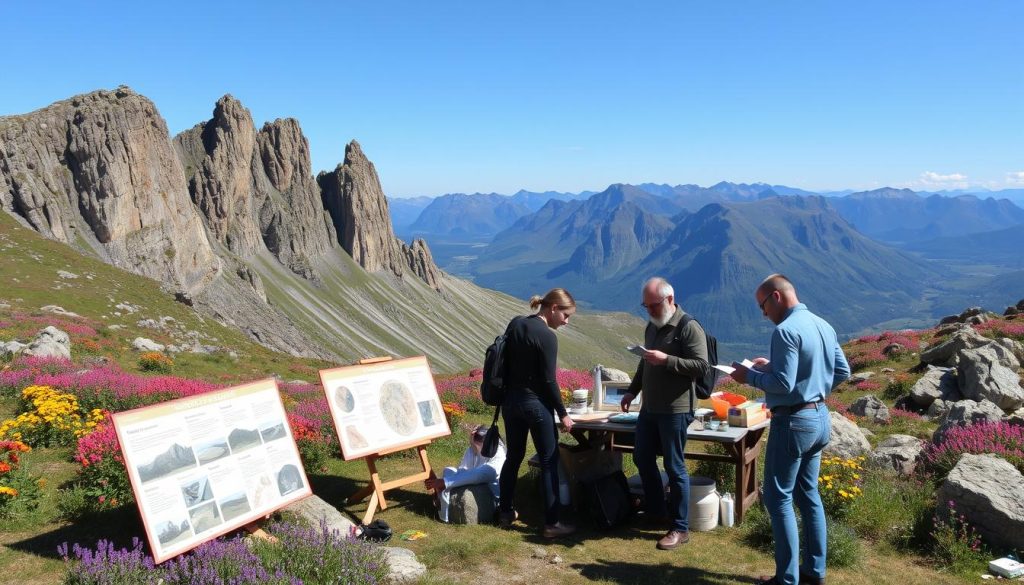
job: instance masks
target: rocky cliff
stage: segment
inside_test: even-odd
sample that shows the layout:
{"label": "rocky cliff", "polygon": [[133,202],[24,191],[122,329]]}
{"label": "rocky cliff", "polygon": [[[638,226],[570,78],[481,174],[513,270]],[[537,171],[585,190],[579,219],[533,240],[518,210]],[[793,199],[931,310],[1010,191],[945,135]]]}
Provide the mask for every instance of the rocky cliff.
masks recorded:
{"label": "rocky cliff", "polygon": [[410,248],[395,236],[386,199],[374,166],[364,155],[358,142],[353,141],[347,145],[345,159],[333,172],[320,174],[317,179],[322,191],[324,205],[330,214],[341,246],[361,266],[370,272],[389,271],[400,277],[409,269],[436,290],[440,290],[439,272],[424,241],[417,239]]}
{"label": "rocky cliff", "polygon": [[191,198],[201,212],[211,236],[239,257],[248,258],[266,249],[292,271],[306,278],[314,278],[313,263],[337,242],[333,226],[323,208],[318,187],[313,180],[308,143],[295,120],[287,119],[265,124],[258,133],[247,108],[228,94],[217,102],[212,119],[178,135],[174,142],[185,168]]}
{"label": "rocky cliff", "polygon": [[211,248],[201,219],[191,201],[180,163],[174,154],[166,125],[153,103],[124,86],[112,91],[99,91],[62,101],[28,114],[0,118],[0,206],[24,224],[47,236],[90,252],[115,265],[159,280],[174,290],[191,294],[205,287],[219,273],[220,261]]}
{"label": "rocky cliff", "polygon": [[[66,100],[30,114],[0,118],[0,206],[24,225],[127,270],[156,279],[202,313],[238,328],[268,347],[298,355],[332,358],[347,355],[369,334],[368,325],[348,328],[344,335],[321,332],[373,311],[382,300],[407,295],[410,284],[438,297],[444,280],[423,240],[407,246],[395,237],[376,170],[355,141],[347,148],[345,161],[335,172],[321,175],[324,193],[313,176],[308,142],[295,119],[274,120],[257,130],[249,111],[229,94],[217,101],[212,118],[171,139],[164,121],[149,100],[124,86],[114,91],[99,91]],[[336,300],[326,301],[330,288],[347,290],[351,299],[370,281],[376,282],[357,306],[341,307]],[[376,354],[396,349],[386,337],[372,345]],[[363,270],[397,275],[399,279],[366,279]],[[413,339],[413,331],[395,330],[394,338]]]}

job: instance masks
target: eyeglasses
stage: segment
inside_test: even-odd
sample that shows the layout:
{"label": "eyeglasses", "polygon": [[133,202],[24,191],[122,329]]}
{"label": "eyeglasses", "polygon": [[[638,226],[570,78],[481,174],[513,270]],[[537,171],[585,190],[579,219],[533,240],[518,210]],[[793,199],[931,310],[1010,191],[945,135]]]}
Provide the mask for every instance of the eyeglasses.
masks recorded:
{"label": "eyeglasses", "polygon": [[771,291],[759,304],[759,308],[763,313],[764,309],[764,306],[767,301],[774,296],[775,291]]}
{"label": "eyeglasses", "polygon": [[643,308],[648,309],[659,305],[664,302],[667,297],[668,296],[663,296],[655,302],[651,304],[644,303],[640,303]]}

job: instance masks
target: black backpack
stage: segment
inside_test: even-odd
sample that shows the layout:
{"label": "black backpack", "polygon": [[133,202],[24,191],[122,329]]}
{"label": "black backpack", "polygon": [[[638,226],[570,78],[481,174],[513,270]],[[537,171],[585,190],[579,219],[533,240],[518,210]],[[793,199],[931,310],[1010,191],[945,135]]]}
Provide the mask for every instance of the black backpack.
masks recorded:
{"label": "black backpack", "polygon": [[506,391],[505,382],[505,349],[509,332],[512,324],[516,319],[509,323],[504,333],[495,338],[494,342],[486,349],[480,390],[482,399],[485,404],[492,406],[499,406],[503,403]]}
{"label": "black backpack", "polygon": [[[701,326],[705,333],[709,367],[708,373],[701,378],[695,379],[695,390],[696,394],[699,399],[708,399],[714,391],[719,373],[719,371],[712,366],[718,364],[717,343],[717,339]],[[687,314],[683,318],[679,326],[679,331],[686,327],[689,321],[697,321],[693,317]]]}
{"label": "black backpack", "polygon": [[622,471],[616,471],[610,474],[587,481],[580,481],[578,493],[580,497],[578,510],[591,518],[597,528],[608,529],[624,523],[633,513],[633,504],[627,481]]}

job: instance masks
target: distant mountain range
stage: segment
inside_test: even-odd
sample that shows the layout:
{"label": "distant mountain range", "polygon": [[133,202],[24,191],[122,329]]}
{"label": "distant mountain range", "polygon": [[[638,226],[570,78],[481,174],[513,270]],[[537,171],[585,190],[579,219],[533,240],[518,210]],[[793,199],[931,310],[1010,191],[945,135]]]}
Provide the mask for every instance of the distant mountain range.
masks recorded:
{"label": "distant mountain range", "polygon": [[[821,197],[778,197],[746,202],[709,204],[694,214],[682,212],[671,220],[641,209],[634,203],[644,195],[617,187],[583,202],[553,203],[498,235],[474,263],[476,283],[521,296],[553,286],[565,286],[593,308],[627,310],[637,306],[641,282],[653,275],[663,275],[676,285],[680,304],[697,315],[727,343],[752,344],[765,339],[767,326],[752,299],[753,290],[764,276],[777,271],[789,275],[798,284],[802,298],[831,319],[838,330],[851,333],[880,322],[915,313],[912,307],[928,285],[941,279],[941,269],[858,233]],[[623,194],[625,198],[608,210],[601,205]]]}
{"label": "distant mountain range", "polygon": [[1024,223],[1024,210],[1007,199],[996,199],[992,197],[981,199],[973,195],[961,195],[950,197],[939,195],[922,196],[908,189],[891,189],[887,188],[853,194],[829,200],[839,213],[864,234],[882,241],[900,244],[1002,229]]}

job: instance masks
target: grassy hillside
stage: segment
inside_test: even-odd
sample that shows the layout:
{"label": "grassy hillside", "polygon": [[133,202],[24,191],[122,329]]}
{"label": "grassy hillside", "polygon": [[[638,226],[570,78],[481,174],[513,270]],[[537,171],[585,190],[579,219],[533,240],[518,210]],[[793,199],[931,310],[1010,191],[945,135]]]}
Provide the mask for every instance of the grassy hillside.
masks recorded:
{"label": "grassy hillside", "polygon": [[[335,251],[320,267],[323,278],[320,284],[301,279],[270,258],[257,258],[252,268],[261,275],[270,303],[299,329],[348,363],[364,357],[427,355],[436,372],[454,372],[481,366],[485,346],[502,331],[509,317],[529,312],[526,302],[446,276],[441,294],[414,278],[402,280],[386,274],[368,274],[343,253]],[[107,333],[117,348],[126,349],[136,336],[146,337],[162,343],[182,344],[189,332],[204,345],[223,347],[224,351],[209,355],[182,354],[181,359],[197,365],[226,358],[231,350],[238,354],[241,370],[257,372],[278,371],[283,377],[290,364],[322,365],[328,362],[297,358],[259,346],[237,329],[200,315],[161,290],[158,282],[117,269],[22,227],[6,214],[0,214],[0,273],[5,283],[0,300],[16,311],[38,313],[41,307],[54,304],[85,318]],[[632,357],[622,349],[643,329],[639,319],[623,314],[594,314],[581,311],[569,327],[560,331],[560,363],[566,367],[589,368],[598,363],[631,368]],[[144,319],[159,321],[166,316],[174,319],[169,326],[156,328],[137,325]],[[61,278],[60,270],[77,276]],[[132,309],[117,309],[119,303]]]}

